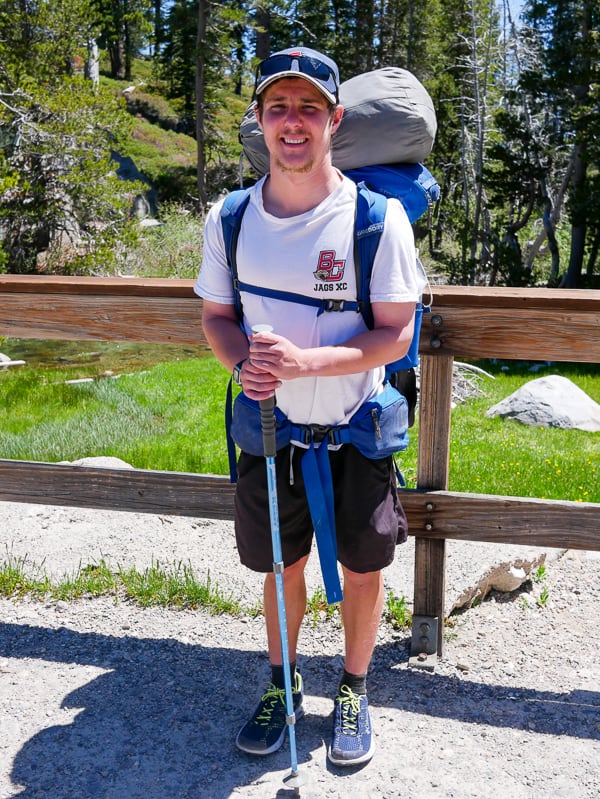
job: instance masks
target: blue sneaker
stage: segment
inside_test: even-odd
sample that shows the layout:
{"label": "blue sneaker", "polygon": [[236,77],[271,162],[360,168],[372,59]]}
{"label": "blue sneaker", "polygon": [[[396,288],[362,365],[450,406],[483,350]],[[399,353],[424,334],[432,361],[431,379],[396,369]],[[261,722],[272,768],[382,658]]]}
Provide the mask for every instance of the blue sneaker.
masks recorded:
{"label": "blue sneaker", "polygon": [[[277,751],[283,744],[287,728],[285,690],[270,683],[257,706],[251,719],[241,728],[236,739],[236,745],[241,750],[254,755],[266,755]],[[302,703],[303,699],[303,688],[300,673],[296,670],[294,683],[292,690],[293,705],[296,721],[304,715]]]}
{"label": "blue sneaker", "polygon": [[333,734],[332,742],[328,752],[328,757],[331,763],[338,766],[352,766],[366,763],[372,758],[375,751],[375,745],[368,706],[367,695],[355,695],[348,686],[343,685],[335,700]]}

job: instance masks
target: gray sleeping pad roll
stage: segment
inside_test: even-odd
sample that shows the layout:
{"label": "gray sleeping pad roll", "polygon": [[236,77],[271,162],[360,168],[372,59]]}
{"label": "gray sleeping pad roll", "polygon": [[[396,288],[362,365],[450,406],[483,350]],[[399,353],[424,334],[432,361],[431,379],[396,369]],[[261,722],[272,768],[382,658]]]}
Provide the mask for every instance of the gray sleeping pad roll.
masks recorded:
{"label": "gray sleeping pad roll", "polygon": [[[334,165],[342,170],[377,164],[416,163],[425,160],[432,150],[437,128],[436,115],[430,95],[413,74],[402,68],[386,67],[356,76],[342,83],[340,87],[340,102],[344,107],[344,115],[333,140],[332,155]],[[252,105],[246,110],[240,126],[240,139],[245,155],[259,176],[269,171],[269,157]]]}

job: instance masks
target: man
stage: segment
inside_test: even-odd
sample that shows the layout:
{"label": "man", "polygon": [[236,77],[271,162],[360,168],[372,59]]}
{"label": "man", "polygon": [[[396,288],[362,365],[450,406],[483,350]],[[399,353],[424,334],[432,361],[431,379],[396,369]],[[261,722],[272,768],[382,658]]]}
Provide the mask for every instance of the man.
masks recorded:
{"label": "man", "polygon": [[[370,281],[374,328],[368,331],[359,312],[317,314],[312,307],[242,292],[244,314],[242,330],[234,306],[234,292],[224,250],[218,204],[207,216],[202,266],[195,290],[203,299],[203,328],[215,356],[236,375],[247,397],[260,401],[276,394],[278,408],[298,425],[344,425],[362,404],[380,392],[386,363],[404,356],[412,339],[415,304],[423,287],[416,269],[412,229],[399,201],[388,201],[385,225]],[[313,296],[335,289],[335,299],[356,299],[353,246],[356,186],[331,164],[331,140],[342,119],[338,68],[331,59],[313,50],[301,47],[276,53],[259,65],[255,83],[256,115],[270,155],[270,172],[254,186],[242,223],[236,254],[240,279],[245,283]],[[338,557],[343,575],[344,670],[334,704],[334,733],[328,756],[335,765],[355,765],[369,761],[375,750],[366,690],[366,675],[373,651],[383,604],[382,569],[392,562],[396,544],[406,539],[406,519],[398,500],[392,459],[367,460],[349,443],[329,451],[334,486]],[[250,720],[240,730],[236,743],[244,751],[259,755],[276,751],[284,741],[286,727],[283,672],[269,521],[265,459],[242,452],[239,460],[235,520],[237,546],[242,563],[265,574],[264,603],[271,681]],[[277,452],[276,460],[290,662],[296,719],[302,716],[303,687],[296,663],[297,638],[306,607],[305,567],[314,535],[300,465],[303,454],[301,442],[296,442]],[[253,324],[269,323],[274,332],[251,333]]]}

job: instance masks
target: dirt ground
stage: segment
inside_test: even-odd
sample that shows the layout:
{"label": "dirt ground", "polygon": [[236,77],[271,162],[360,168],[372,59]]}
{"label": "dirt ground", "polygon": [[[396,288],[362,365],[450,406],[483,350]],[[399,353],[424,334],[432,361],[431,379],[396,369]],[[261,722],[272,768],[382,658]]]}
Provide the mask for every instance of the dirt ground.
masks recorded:
{"label": "dirt ground", "polygon": [[[490,592],[486,600],[453,615],[445,633],[444,652],[433,673],[409,667],[409,631],[395,631],[383,622],[367,684],[378,750],[367,766],[343,771],[328,764],[326,757],[335,689],[342,664],[342,639],[339,620],[305,620],[298,663],[305,681],[305,714],[296,731],[301,796],[309,799],[428,797],[466,799],[597,799],[600,795],[600,664],[597,627],[600,614],[600,560],[597,553],[554,551],[547,561],[543,585],[529,582],[513,593]],[[69,602],[0,599],[0,799],[281,799],[298,795],[284,780],[290,772],[289,744],[267,758],[253,758],[235,749],[234,736],[261,693],[268,674],[262,618],[213,616],[205,612],[140,608],[124,601],[106,597]],[[5,557],[40,565],[51,574],[63,574],[102,557],[113,565],[190,562],[250,606],[261,598],[259,580],[238,566],[231,528],[227,523],[0,503],[0,527],[6,542]],[[479,548],[454,548],[448,543],[449,603],[486,568]],[[387,587],[411,597],[412,551],[408,543],[385,576]],[[318,569],[309,575],[309,587],[319,583]]]}

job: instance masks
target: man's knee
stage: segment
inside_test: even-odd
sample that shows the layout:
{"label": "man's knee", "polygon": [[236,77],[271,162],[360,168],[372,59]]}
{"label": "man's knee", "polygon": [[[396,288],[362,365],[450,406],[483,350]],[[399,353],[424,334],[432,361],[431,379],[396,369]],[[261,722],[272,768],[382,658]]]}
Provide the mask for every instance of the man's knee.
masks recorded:
{"label": "man's knee", "polygon": [[347,567],[342,566],[342,570],[344,577],[344,585],[352,588],[356,590],[369,589],[378,586],[381,579],[382,572],[379,570],[362,573],[356,572],[347,568]]}

